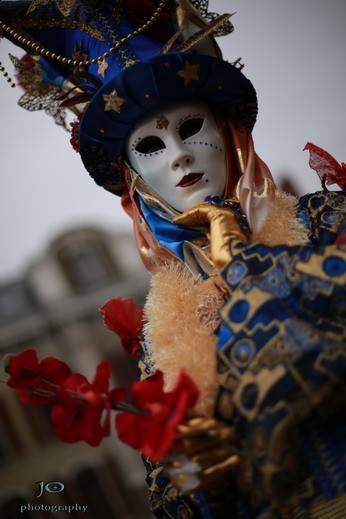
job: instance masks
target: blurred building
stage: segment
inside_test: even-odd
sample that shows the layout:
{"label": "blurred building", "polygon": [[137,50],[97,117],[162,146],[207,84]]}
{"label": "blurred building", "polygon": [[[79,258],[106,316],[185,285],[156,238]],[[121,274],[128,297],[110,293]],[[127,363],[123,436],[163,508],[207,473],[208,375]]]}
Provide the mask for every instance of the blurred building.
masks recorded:
{"label": "blurred building", "polygon": [[[72,369],[85,375],[91,380],[100,361],[107,359],[113,364],[114,386],[128,386],[138,376],[136,365],[122,353],[117,336],[104,327],[98,310],[105,301],[113,297],[132,297],[137,304],[143,304],[148,284],[148,276],[135,249],[133,237],[129,235],[113,235],[98,228],[80,228],[63,234],[53,241],[43,256],[30,266],[22,278],[0,286],[0,353],[18,353],[29,348],[36,348],[39,357],[54,356],[66,362]],[[115,435],[105,440],[95,449],[83,443],[67,444],[56,439],[51,427],[48,409],[41,407],[26,407],[17,400],[15,391],[2,384],[0,396],[0,517],[6,519],[21,517],[38,519],[51,517],[51,512],[37,509],[38,505],[89,505],[85,513],[74,511],[72,517],[119,519],[145,519],[152,516],[148,511],[148,498],[145,483],[145,473],[139,453],[119,443]],[[39,483],[59,482],[48,487],[52,492],[45,491],[38,499]],[[8,378],[3,371],[2,380]],[[58,517],[71,517],[71,513]],[[30,510],[29,504],[36,508]]]}

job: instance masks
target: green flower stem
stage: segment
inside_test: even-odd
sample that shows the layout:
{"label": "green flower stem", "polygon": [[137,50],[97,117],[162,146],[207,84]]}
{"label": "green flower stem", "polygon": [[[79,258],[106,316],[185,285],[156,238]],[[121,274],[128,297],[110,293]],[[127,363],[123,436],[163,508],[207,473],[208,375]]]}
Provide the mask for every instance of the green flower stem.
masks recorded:
{"label": "green flower stem", "polygon": [[28,389],[29,389],[33,392],[32,393],[38,396],[47,397],[51,397],[55,396],[56,393],[42,388],[38,388],[33,386],[29,386]]}
{"label": "green flower stem", "polygon": [[60,387],[58,384],[54,383],[49,380],[44,378],[44,377],[39,376],[39,378],[40,380],[48,385],[49,385],[57,389]]}
{"label": "green flower stem", "polygon": [[142,414],[146,414],[146,411],[138,409],[131,404],[125,402],[121,402],[111,401],[113,411],[114,410],[123,411],[141,415]]}
{"label": "green flower stem", "polygon": [[244,459],[248,459],[248,454],[242,449],[234,445],[227,442],[227,441],[223,440],[215,435],[208,433],[206,435],[208,439],[209,439],[215,444],[222,447],[227,450],[231,451],[233,453],[238,455]]}

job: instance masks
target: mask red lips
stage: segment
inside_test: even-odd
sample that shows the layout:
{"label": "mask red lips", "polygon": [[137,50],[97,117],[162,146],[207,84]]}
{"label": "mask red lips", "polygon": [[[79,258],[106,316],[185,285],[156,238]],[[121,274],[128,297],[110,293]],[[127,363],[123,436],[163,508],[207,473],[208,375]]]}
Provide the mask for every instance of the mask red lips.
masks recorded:
{"label": "mask red lips", "polygon": [[198,182],[204,175],[204,173],[190,173],[188,174],[183,176],[183,177],[180,181],[176,186],[177,187],[189,187]]}

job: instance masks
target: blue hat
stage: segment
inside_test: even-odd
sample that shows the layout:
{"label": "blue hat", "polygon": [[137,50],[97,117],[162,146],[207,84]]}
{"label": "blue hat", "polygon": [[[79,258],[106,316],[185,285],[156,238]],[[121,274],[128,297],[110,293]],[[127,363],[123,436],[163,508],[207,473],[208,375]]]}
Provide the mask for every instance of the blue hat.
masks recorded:
{"label": "blue hat", "polygon": [[195,99],[202,100],[230,115],[251,130],[255,122],[257,111],[256,93],[251,83],[236,67],[221,59],[210,56],[190,53],[172,53],[153,57],[137,63],[111,78],[93,97],[83,116],[79,135],[81,156],[86,168],[97,183],[112,191],[121,192],[124,181],[121,170],[117,166],[117,158],[122,155],[125,142],[134,125],[146,112],[167,103],[185,99]]}
{"label": "blue hat", "polygon": [[[135,124],[146,112],[167,103],[185,99],[199,99],[240,121],[250,132],[255,122],[257,113],[256,93],[251,83],[237,67],[215,56],[197,53],[194,46],[189,52],[179,52],[189,47],[182,42],[172,21],[178,7],[173,0],[162,0],[160,4],[155,0],[142,3],[138,0],[103,0],[96,3],[91,0],[77,0],[63,13],[55,2],[22,1],[0,1],[0,33],[28,50],[42,56],[41,63],[44,70],[44,79],[55,85],[70,77],[74,82],[76,74],[69,76],[77,70],[84,82],[75,99],[79,103],[88,99],[88,104],[83,114],[79,135],[80,152],[84,164],[96,183],[117,194],[121,194],[124,188],[123,169],[118,167],[118,160],[122,155],[126,139]],[[218,27],[217,19],[208,25],[196,18],[196,12],[191,4],[191,19],[201,25],[195,41]],[[18,32],[13,31],[13,23],[22,30]],[[170,51],[160,55],[163,47]],[[190,3],[184,0],[184,8]],[[114,12],[120,6],[121,10]]]}

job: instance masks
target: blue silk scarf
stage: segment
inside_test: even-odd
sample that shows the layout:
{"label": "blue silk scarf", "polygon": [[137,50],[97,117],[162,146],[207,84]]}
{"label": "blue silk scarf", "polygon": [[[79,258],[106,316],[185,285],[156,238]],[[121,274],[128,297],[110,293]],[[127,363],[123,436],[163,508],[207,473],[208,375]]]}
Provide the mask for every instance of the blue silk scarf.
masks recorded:
{"label": "blue silk scarf", "polygon": [[204,233],[195,230],[182,228],[177,226],[158,215],[154,209],[149,208],[142,198],[138,195],[141,210],[143,215],[153,234],[160,244],[170,251],[182,261],[184,262],[184,257],[183,246],[186,241],[191,241],[196,238],[203,237]]}

